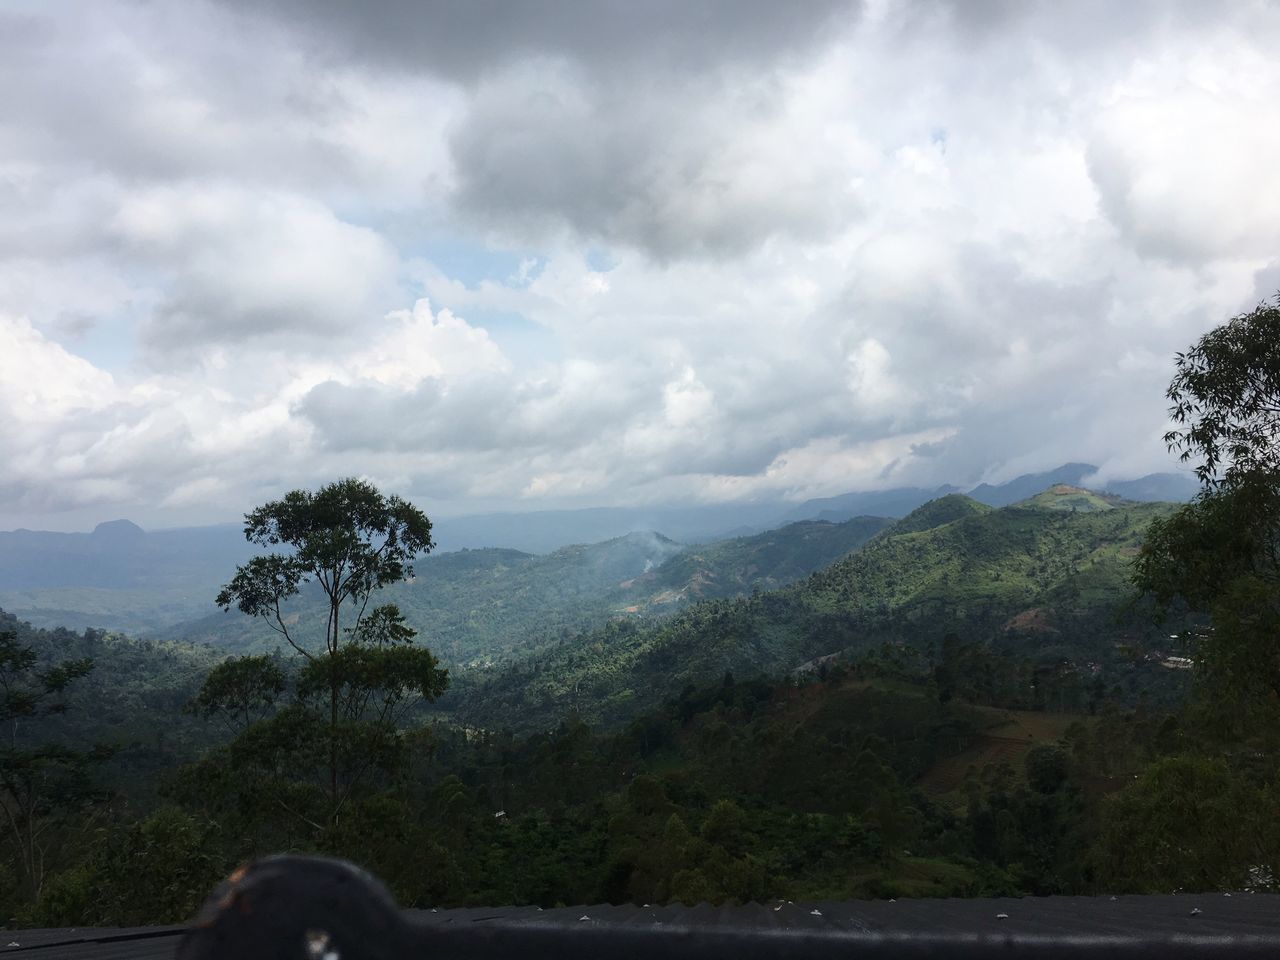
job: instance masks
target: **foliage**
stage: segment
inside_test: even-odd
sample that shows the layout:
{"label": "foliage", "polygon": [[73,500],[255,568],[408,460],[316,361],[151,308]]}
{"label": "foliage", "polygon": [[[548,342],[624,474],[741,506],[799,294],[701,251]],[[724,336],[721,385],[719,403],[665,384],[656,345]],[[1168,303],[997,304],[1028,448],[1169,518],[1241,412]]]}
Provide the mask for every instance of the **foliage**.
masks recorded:
{"label": "foliage", "polygon": [[1109,800],[1104,811],[1100,866],[1106,885],[1138,892],[1236,890],[1248,888],[1259,875],[1273,876],[1280,865],[1280,848],[1272,811],[1274,802],[1267,792],[1250,783],[1220,758],[1168,757],[1151,764],[1134,784]]}
{"label": "foliage", "polygon": [[1176,359],[1177,372],[1167,393],[1175,426],[1164,439],[1186,461],[1196,457],[1203,490],[1196,500],[1152,524],[1135,568],[1135,585],[1155,599],[1159,613],[1186,607],[1208,615],[1208,623],[1190,632],[1198,682],[1190,716],[1212,743],[1212,752],[1159,759],[1106,807],[1104,822],[1102,871],[1114,882],[1139,889],[1240,887],[1275,874],[1280,856],[1272,815],[1280,754],[1280,551],[1280,300],[1218,326]]}
{"label": "foliage", "polygon": [[270,714],[286,688],[286,676],[279,663],[269,655],[230,657],[210,671],[195,698],[187,704],[184,710],[204,716],[218,715],[232,732],[239,731]]}
{"label": "foliage", "polygon": [[[1109,689],[1132,672],[1132,657],[1115,645],[1149,650],[1163,634],[1134,615],[1117,619],[1130,595],[1130,562],[1150,521],[1175,509],[1168,504],[1122,504],[1104,512],[1068,512],[1015,506],[998,510],[961,510],[958,518],[918,530],[927,520],[912,513],[901,534],[894,527],[832,565],[789,588],[746,597],[704,601],[662,621],[619,619],[499,670],[460,672],[453,695],[441,705],[467,722],[483,726],[504,723],[535,729],[572,707],[594,722],[621,723],[658,704],[665,689],[724,675],[783,672],[829,655],[865,653],[887,642],[923,651],[952,630],[1035,653],[1041,693],[1050,687],[1074,704],[1085,704],[1098,678],[1082,673],[1090,662],[1109,668],[1102,680]],[[1074,676],[1077,690],[1068,692],[1058,681]],[[990,682],[1014,683],[1017,677],[992,674]],[[1177,687],[1175,677],[1152,684]]]}
{"label": "foliage", "polygon": [[1167,390],[1171,417],[1178,426],[1164,436],[1171,449],[1178,449],[1184,462],[1198,456],[1197,474],[1208,489],[1233,488],[1259,475],[1275,474],[1280,464],[1280,296],[1212,330],[1187,351],[1176,356],[1177,373]]}
{"label": "foliage", "polygon": [[25,727],[67,709],[63,697],[69,686],[89,673],[94,665],[90,659],[64,660],[41,667],[36,650],[21,643],[15,630],[0,632],[0,718],[4,731],[4,742],[0,750],[0,807],[3,811],[5,836],[14,853],[26,897],[37,901],[47,873],[59,849],[67,815],[91,804],[97,796],[89,772],[108,755],[103,749],[77,750],[59,743],[29,743]]}

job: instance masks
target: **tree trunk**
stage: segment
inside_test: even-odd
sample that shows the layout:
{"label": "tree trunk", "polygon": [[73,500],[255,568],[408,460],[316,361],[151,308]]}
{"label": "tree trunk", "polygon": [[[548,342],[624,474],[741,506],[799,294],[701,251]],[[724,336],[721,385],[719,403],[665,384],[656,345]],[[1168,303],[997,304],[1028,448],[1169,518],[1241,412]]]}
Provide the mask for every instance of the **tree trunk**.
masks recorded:
{"label": "tree trunk", "polygon": [[338,804],[338,746],[337,742],[338,730],[338,679],[334,661],[338,648],[339,622],[339,606],[334,602],[331,606],[330,620],[332,633],[329,639],[331,710],[329,735],[330,757],[331,823],[336,823]]}

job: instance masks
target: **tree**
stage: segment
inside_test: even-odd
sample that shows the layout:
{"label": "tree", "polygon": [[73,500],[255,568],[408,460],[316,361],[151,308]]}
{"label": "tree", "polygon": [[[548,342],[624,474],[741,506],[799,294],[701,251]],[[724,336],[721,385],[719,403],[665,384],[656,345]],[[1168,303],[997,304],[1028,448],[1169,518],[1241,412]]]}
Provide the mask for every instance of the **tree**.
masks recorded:
{"label": "tree", "polygon": [[1270,304],[1264,303],[1209,332],[1185,353],[1176,354],[1177,373],[1166,392],[1173,404],[1169,415],[1178,426],[1164,436],[1171,449],[1178,449],[1184,463],[1197,455],[1203,458],[1195,472],[1210,489],[1233,488],[1257,474],[1274,476],[1280,466],[1280,294]]}
{"label": "tree", "polygon": [[1168,757],[1155,762],[1134,782],[1104,803],[1101,839],[1101,871],[1109,889],[1146,893],[1175,891],[1238,890],[1250,884],[1252,871],[1273,872],[1277,867],[1276,831],[1272,821],[1273,799],[1235,772],[1220,758]]}
{"label": "tree", "polygon": [[97,797],[88,775],[91,768],[109,754],[105,749],[76,750],[63,745],[42,742],[24,747],[24,728],[28,721],[64,712],[67,707],[61,696],[72,683],[88,674],[94,665],[91,659],[71,659],[40,670],[36,650],[21,644],[15,631],[0,632],[0,722],[4,730],[4,741],[0,751],[0,807],[4,812],[4,824],[17,852],[18,866],[27,897],[34,903],[40,896],[48,868],[49,841],[59,839],[59,831],[53,829],[64,814]]}
{"label": "tree", "polygon": [[184,712],[207,716],[218,716],[233,734],[241,732],[253,723],[268,716],[286,689],[285,675],[278,662],[271,655],[231,657],[210,671],[195,698],[185,705]]}
{"label": "tree", "polygon": [[1154,597],[1161,612],[1180,605],[1209,615],[1211,626],[1192,636],[1205,701],[1235,734],[1258,727],[1259,714],[1273,716],[1280,708],[1280,647],[1274,627],[1280,622],[1280,301],[1279,297],[1210,331],[1176,360],[1177,371],[1167,392],[1175,426],[1164,439],[1184,462],[1199,457],[1196,471],[1204,486],[1196,500],[1150,526],[1135,568],[1135,580],[1140,589]]}
{"label": "tree", "polygon": [[[327,754],[328,816],[333,822],[357,783],[368,771],[368,761],[394,753],[395,726],[407,702],[417,699],[433,700],[444,691],[449,678],[429,651],[410,647],[415,633],[393,605],[367,610],[373,593],[386,585],[413,577],[413,560],[432,549],[431,523],[424,513],[397,496],[385,496],[365,480],[345,479],[311,492],[297,489],[246,514],[244,533],[249,542],[268,547],[284,546],[287,550],[258,556],[241,566],[216,599],[220,606],[263,619],[306,661],[299,678],[300,707],[314,714],[325,701],[324,739]],[[284,613],[284,604],[307,584],[316,584],[325,602],[327,617],[321,643],[307,643]],[[297,730],[292,712],[280,729]]]}

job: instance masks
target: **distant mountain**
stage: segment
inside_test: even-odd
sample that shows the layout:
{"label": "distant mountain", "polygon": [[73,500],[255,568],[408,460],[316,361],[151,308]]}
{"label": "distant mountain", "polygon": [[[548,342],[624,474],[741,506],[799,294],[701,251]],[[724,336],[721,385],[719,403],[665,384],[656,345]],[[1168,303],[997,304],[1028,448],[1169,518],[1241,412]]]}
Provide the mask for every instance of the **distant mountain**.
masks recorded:
{"label": "distant mountain", "polygon": [[433,522],[433,537],[442,551],[491,547],[505,547],[532,553],[548,553],[565,545],[601,542],[635,532],[661,530],[665,535],[684,543],[704,542],[755,532],[774,526],[787,505],[778,500],[759,503],[715,504],[681,507],[601,508],[490,514],[439,518]]}
{"label": "distant mountain", "polygon": [[134,634],[146,634],[213,609],[212,599],[218,588],[256,549],[247,544],[239,527],[231,525],[149,532],[124,519],[101,524],[91,533],[59,533],[24,530],[0,532],[0,605],[39,627],[102,627]]}
{"label": "distant mountain", "polygon": [[1062,484],[1081,487],[1085,478],[1097,473],[1097,467],[1082,463],[1066,463],[1050,471],[1023,475],[1000,485],[981,484],[970,491],[968,495],[973,499],[994,507],[1008,506],[1036,495],[1053,485]]}
{"label": "distant mountain", "polygon": [[1131,481],[1112,481],[1105,486],[1105,491],[1135,501],[1188,502],[1200,492],[1200,484],[1195,477],[1187,474],[1155,473]]}
{"label": "distant mountain", "polygon": [[[963,492],[957,487],[948,485],[932,489],[909,487],[844,494],[838,496],[808,500],[781,515],[782,522],[815,519],[837,522],[861,515],[869,515],[900,518],[924,504],[949,494]],[[1048,471],[1022,475],[1000,484],[982,483],[967,492],[968,498],[993,507],[1007,506],[1036,495],[1055,484],[1085,486],[1085,480],[1098,473],[1098,467],[1085,463],[1068,463]],[[1186,474],[1158,473],[1127,481],[1112,481],[1100,492],[1111,493],[1128,500],[1146,502],[1187,502],[1199,491],[1198,482]]]}
{"label": "distant mountain", "polygon": [[[39,626],[104,627],[140,635],[154,635],[176,623],[191,621],[213,612],[212,598],[231,573],[254,552],[237,524],[173,530],[145,531],[126,519],[102,523],[91,533],[56,533],[22,530],[0,533],[0,604]],[[837,526],[859,516],[900,518],[926,503],[958,491],[948,486],[935,489],[909,488],[853,493],[813,500],[795,506],[776,501],[743,504],[550,511],[439,518],[435,524],[436,558],[446,551],[494,547],[529,554],[549,554],[569,544],[606,542],[637,532],[656,530],[683,544],[703,544],[758,535],[800,521],[825,521]],[[1055,470],[1023,476],[999,485],[982,484],[969,494],[971,500],[997,506],[1019,502],[1058,482],[1077,487],[1096,470],[1087,464],[1065,464]],[[1196,482],[1185,475],[1168,473],[1109,483],[1106,491],[1129,500],[1185,500],[1196,494]],[[779,566],[780,580],[763,573],[759,582],[774,585],[792,574]],[[842,544],[847,531],[833,531],[831,550]],[[811,544],[824,540],[818,531],[809,531]],[[648,609],[647,599],[631,602]],[[681,596],[698,596],[696,589]],[[685,590],[672,583],[670,591]]]}
{"label": "distant mountain", "polygon": [[0,532],[0,591],[67,586],[112,588],[110,589],[168,587],[227,573],[227,561],[240,562],[251,552],[239,527],[231,525],[146,532],[126,519],[99,524],[92,533],[60,533],[24,530]]}
{"label": "distant mountain", "polygon": [[803,520],[823,520],[837,523],[859,516],[902,517],[923,504],[950,493],[959,491],[956,487],[945,486],[934,489],[914,488],[898,488],[881,491],[871,491],[843,494],[838,496],[808,500],[783,515],[782,522],[793,522]]}

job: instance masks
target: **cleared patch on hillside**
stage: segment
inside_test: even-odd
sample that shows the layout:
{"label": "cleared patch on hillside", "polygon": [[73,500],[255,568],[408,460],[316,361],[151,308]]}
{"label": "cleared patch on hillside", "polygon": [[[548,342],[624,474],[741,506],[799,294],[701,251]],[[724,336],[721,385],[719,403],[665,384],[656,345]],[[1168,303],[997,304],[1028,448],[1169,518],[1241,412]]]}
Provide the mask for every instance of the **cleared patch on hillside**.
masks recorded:
{"label": "cleared patch on hillside", "polygon": [[916,782],[925,793],[937,798],[943,798],[959,789],[971,770],[976,772],[1001,763],[1008,763],[1018,776],[1022,776],[1022,763],[1027,752],[1037,744],[1053,744],[1060,740],[1072,724],[1090,719],[1082,715],[1048,713],[1029,711],[993,711],[995,722],[972,744],[962,752],[939,761]]}

